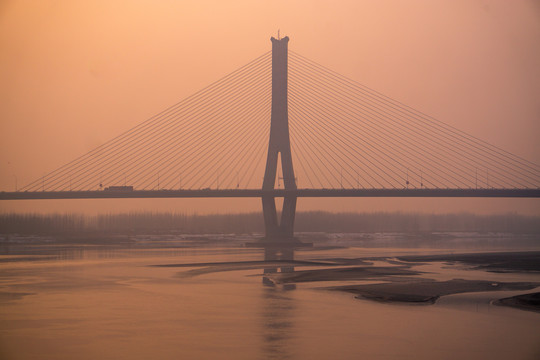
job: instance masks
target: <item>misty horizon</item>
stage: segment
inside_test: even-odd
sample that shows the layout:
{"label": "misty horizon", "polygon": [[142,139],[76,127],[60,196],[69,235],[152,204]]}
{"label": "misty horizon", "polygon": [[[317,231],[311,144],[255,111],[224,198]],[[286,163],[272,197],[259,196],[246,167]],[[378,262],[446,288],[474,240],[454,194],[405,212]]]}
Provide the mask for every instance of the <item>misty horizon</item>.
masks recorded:
{"label": "misty horizon", "polygon": [[[0,214],[0,234],[47,234],[58,235],[65,234],[72,235],[86,233],[136,233],[140,232],[186,234],[264,234],[263,216],[261,212],[220,214],[199,214],[148,212],[129,212],[131,213],[87,215],[74,213],[54,214]],[[419,233],[444,232],[476,232],[485,233],[540,234],[540,216],[525,216],[514,213],[494,215],[477,215],[465,212],[461,213],[436,214],[391,212],[359,213],[344,212],[334,213],[319,211],[310,211],[296,213],[295,231],[302,232],[351,233],[390,232]]]}
{"label": "misty horizon", "polygon": [[[520,134],[519,140],[514,140],[514,146],[506,146],[504,141],[509,139],[510,134],[521,127],[513,126],[522,117],[516,115],[516,107],[508,107],[512,112],[512,117],[506,116],[504,111],[502,112],[497,110],[492,113],[481,116],[474,116],[475,112],[482,110],[488,110],[488,107],[478,105],[475,107],[467,106],[461,107],[465,110],[471,111],[468,117],[463,115],[463,113],[458,113],[456,108],[454,107],[442,116],[440,110],[433,106],[437,104],[442,105],[440,97],[438,99],[425,96],[426,99],[431,98],[430,102],[420,105],[419,99],[407,99],[408,95],[412,94],[410,87],[417,83],[408,81],[394,82],[387,82],[392,77],[386,78],[389,68],[385,66],[384,71],[374,71],[377,67],[375,65],[379,59],[376,55],[379,53],[384,53],[386,49],[376,45],[376,43],[367,41],[365,35],[353,32],[347,35],[351,41],[355,36],[359,36],[362,41],[359,45],[368,46],[365,50],[360,46],[356,49],[357,53],[351,59],[355,59],[365,66],[358,66],[350,67],[353,64],[349,64],[349,70],[347,70],[338,65],[339,61],[335,61],[342,58],[334,45],[333,49],[337,51],[335,53],[327,52],[323,54],[319,51],[326,46],[330,46],[335,44],[345,44],[346,38],[338,40],[330,41],[323,37],[318,37],[316,42],[306,36],[303,29],[287,20],[285,22],[289,24],[289,28],[285,31],[282,30],[282,34],[290,35],[292,39],[291,43],[296,54],[296,51],[302,51],[298,54],[306,54],[317,62],[327,65],[341,73],[347,74],[348,78],[357,79],[373,88],[394,98],[406,104],[411,105],[415,108],[419,109],[424,113],[435,115],[437,119],[441,120],[445,123],[463,130],[467,133],[479,138],[488,140],[489,143],[493,143],[502,148],[507,149],[523,158],[530,159],[534,162],[538,163],[538,147],[533,135],[539,131],[525,131]],[[60,137],[53,142],[43,143],[45,139],[41,138],[38,140],[34,138],[31,142],[41,149],[46,149],[46,152],[40,150],[39,155],[40,161],[36,162],[32,165],[29,161],[33,155],[38,154],[31,151],[31,147],[28,148],[20,147],[26,141],[20,141],[16,144],[11,142],[19,137],[15,136],[11,136],[5,139],[2,146],[11,146],[11,148],[7,148],[0,153],[5,157],[9,153],[9,158],[2,159],[0,166],[0,173],[4,175],[0,178],[0,187],[7,189],[15,189],[19,188],[35,179],[39,180],[46,173],[55,168],[60,164],[64,163],[76,157],[76,154],[82,154],[89,150],[93,149],[96,145],[104,143],[104,140],[122,132],[122,131],[131,127],[133,123],[140,123],[140,119],[144,119],[145,116],[138,115],[132,111],[128,111],[123,114],[116,109],[115,112],[122,115],[116,118],[123,120],[116,122],[110,122],[111,117],[104,116],[103,120],[99,117],[85,118],[91,121],[83,121],[86,116],[81,114],[74,116],[73,109],[67,109],[66,113],[62,116],[57,114],[56,118],[63,120],[47,124],[48,133],[52,133]],[[235,45],[235,51],[231,54],[234,59],[234,66],[224,58],[222,60],[223,64],[212,64],[217,68],[212,72],[208,71],[211,67],[206,63],[202,62],[197,58],[198,64],[205,64],[199,67],[191,65],[193,68],[205,70],[201,72],[193,72],[193,78],[190,78],[190,81],[182,84],[182,88],[184,97],[207,84],[213,79],[219,78],[219,76],[234,68],[257,55],[258,53],[251,50],[250,51],[242,50],[242,43],[250,43],[254,45],[253,50],[260,50],[259,54],[268,50],[268,32],[273,33],[273,31],[263,30],[264,26],[260,30],[260,36],[254,37],[255,33],[249,34],[248,38],[238,41]],[[489,51],[486,49],[482,50],[487,52],[478,51],[474,41],[467,42],[467,37],[460,36],[456,33],[455,37],[463,42],[461,43],[452,43],[453,37],[443,31],[439,32],[441,39],[447,41],[443,43],[447,46],[449,52],[452,48],[455,52],[458,48],[465,54],[474,55],[479,59],[488,55],[492,51],[498,51],[498,53],[508,55],[507,48],[501,47],[506,43],[501,40],[502,33],[498,32],[486,33],[477,28],[473,27],[474,31],[467,31],[468,35],[473,34],[477,36],[476,41],[481,39],[487,44],[489,44]],[[474,208],[476,212],[482,213],[487,212],[515,211],[527,214],[538,214],[539,209],[537,201],[512,201],[502,200],[498,202],[499,206],[493,206],[491,201],[479,200],[473,200],[458,202],[453,202],[452,206],[444,205],[442,206],[454,209],[469,210]],[[450,12],[448,19],[455,17],[454,24],[458,19],[468,26],[473,26],[472,17],[474,13],[477,21],[481,21],[488,27],[494,24],[498,24],[497,19],[503,14],[508,14],[509,12],[502,3],[494,3],[488,6],[483,5],[478,7],[474,4],[462,5],[454,5],[449,7],[456,11],[460,6],[466,8],[469,12],[463,12],[467,15],[458,15],[459,12],[454,13]],[[396,175],[403,178],[397,182],[394,186],[404,186],[419,187],[438,186],[435,177],[435,172],[430,170],[426,169],[427,163],[422,167],[415,168],[410,164],[403,164],[402,168],[397,170]],[[399,201],[381,201],[378,199],[364,199],[355,203],[349,201],[348,209],[353,210],[356,208],[364,211],[368,208],[375,208],[379,211],[381,206],[386,210],[392,211],[404,209],[408,211],[412,209],[427,206],[417,199],[407,200],[401,200],[402,205],[397,208],[395,204]],[[383,180],[368,180],[369,176],[373,177],[374,175],[370,174],[365,165],[363,171],[366,171],[368,176],[364,173],[360,174],[370,182],[364,183],[360,176],[353,173],[348,173],[348,169],[341,165],[341,171],[339,168],[332,170],[334,173],[334,182],[332,186],[343,186],[344,183],[346,187],[373,186],[377,183]],[[19,63],[16,67],[10,66],[10,57],[3,57],[7,64],[2,68],[11,70],[11,75],[7,78],[12,79],[11,86],[12,91],[20,91],[26,86],[31,85],[30,80],[25,78],[19,71],[28,67],[32,67],[37,64],[32,61],[28,58],[28,62]],[[228,174],[229,178],[226,178],[225,173],[220,173],[219,166],[217,166],[217,170],[213,170],[208,180],[211,184],[207,185],[197,185],[205,188],[207,186],[217,188],[227,186],[223,183],[228,182],[230,187],[234,188],[236,183],[241,183],[240,170],[231,169]],[[149,175],[151,186],[159,188],[160,182],[170,181],[167,187],[172,188],[188,186],[187,182],[190,174],[183,174],[179,175],[175,174],[167,177],[165,175],[154,172]],[[428,59],[432,58],[438,60],[433,64],[446,64],[448,60],[441,57],[435,57],[435,53],[432,53],[431,46],[424,46],[421,51],[422,56],[414,59],[404,57],[403,54],[395,58],[402,63],[396,62],[403,68],[411,67],[415,65],[415,61],[421,60],[423,58]],[[477,172],[475,174],[469,173],[467,176],[467,186],[478,187],[486,187],[493,186],[490,182],[490,177],[489,170],[480,168],[472,169],[469,165],[469,171]],[[31,136],[33,131],[38,129],[46,123],[42,121],[47,119],[43,113],[32,117],[18,118],[20,122],[3,122],[2,125],[6,130],[12,129],[19,131],[12,127],[25,121],[29,121],[36,126],[30,125],[25,128],[30,129],[24,134],[26,139]],[[14,19],[24,11],[29,12],[33,10],[17,5],[16,1],[5,6],[6,21],[0,22],[2,24],[8,28],[16,29],[21,22],[13,22]],[[69,40],[70,36],[62,32],[68,26],[73,26],[60,21],[56,26],[48,28],[49,32],[45,32],[46,40],[58,48],[61,44],[56,41],[61,40]],[[475,67],[473,62],[467,62],[468,67],[461,63],[461,70],[465,73],[476,73],[482,77],[477,78],[479,87],[487,79],[494,81],[499,78],[488,77],[492,73],[487,72],[488,68],[482,66],[482,68]],[[103,9],[101,3],[85,9],[90,12],[77,12],[76,6],[70,10],[75,17],[86,16],[90,18],[95,17],[105,20],[105,24],[107,18],[102,16],[99,11]],[[524,21],[531,21],[530,12],[527,12],[528,6],[526,2],[524,2],[512,7],[512,15],[518,19],[522,25]],[[96,60],[98,59],[105,69],[111,54],[110,49],[105,46],[105,48],[101,47],[93,41],[89,41],[90,45],[102,51],[95,51]],[[95,66],[90,66],[89,72],[91,81],[100,80],[93,85],[99,85],[105,79],[113,79],[113,74],[111,71],[103,73],[95,69]],[[506,57],[498,57],[489,56],[490,62],[493,63],[497,58],[499,62],[492,65],[499,67],[493,69],[494,73],[502,74],[499,68],[505,68],[514,61],[523,58],[518,58],[514,59]],[[77,146],[70,149],[64,147],[60,152],[58,152],[59,147],[69,144],[74,139],[81,135],[95,134],[100,131],[99,140],[90,142],[80,139],[76,141]],[[324,204],[320,201],[318,204],[311,201],[305,201],[307,210],[339,210],[339,205],[329,205],[329,201]],[[305,187],[308,182],[317,182],[316,178],[321,176],[321,172],[313,173],[308,173],[299,173],[298,180],[300,185]],[[212,208],[220,208],[219,201],[212,204],[208,203],[207,205],[193,204],[193,202],[187,202],[189,207],[186,209],[193,208],[199,209],[196,211],[213,212]],[[379,33],[370,35],[374,37],[378,35],[381,37],[381,43],[388,44],[390,50],[392,45],[397,46],[395,49],[400,49],[397,45],[391,41],[383,41],[383,39],[387,39],[392,37],[391,27],[385,30],[380,29]],[[139,107],[143,104],[157,103],[162,104],[159,108],[164,108],[175,101],[163,102],[155,101],[155,99],[150,99],[144,91],[139,95],[147,96],[146,101],[138,101]],[[215,41],[205,44],[205,51],[204,53],[207,57],[211,50],[218,52],[223,48],[218,42]],[[189,56],[183,56],[184,52],[169,51],[161,58],[166,59],[168,57],[172,59],[181,56],[184,62],[188,61]],[[23,208],[28,208],[27,204],[17,204],[2,202],[2,211],[9,209],[15,210]],[[158,16],[162,19],[172,20],[173,19],[161,12],[167,7],[164,6],[160,7],[156,7],[152,9],[154,16]],[[87,30],[85,22],[81,22],[76,29],[90,40],[96,40],[91,34],[86,32]],[[82,53],[73,53],[66,49],[62,49],[62,51],[57,51],[57,59],[65,59],[65,56],[78,56]],[[142,67],[142,72],[138,71],[141,77],[146,76],[145,69],[152,69],[151,65],[155,58],[144,58],[145,66]],[[105,184],[104,186],[131,185],[131,183],[127,184],[126,175],[118,175],[125,179],[114,182]],[[528,47],[524,46],[521,51],[528,51],[530,55],[525,58],[533,60],[538,53],[534,51],[535,47]],[[393,14],[398,8],[386,8],[375,5],[370,5],[367,7],[373,7],[373,10],[385,10],[389,14]],[[423,36],[418,36],[414,46],[421,46],[423,40],[425,45],[428,44],[430,39]],[[446,73],[442,72],[438,72],[438,77],[452,75],[455,79],[455,74],[459,74],[458,67],[451,68],[453,72]],[[420,13],[411,12],[411,16],[415,16],[421,23],[431,23],[428,19],[422,17]],[[306,153],[302,151],[300,145],[293,145],[297,148],[293,152],[293,156],[301,156],[305,157]],[[15,100],[14,107],[3,107],[17,116],[18,116],[20,109],[16,106],[17,102]],[[120,63],[116,63],[116,70],[126,75],[123,71],[131,71],[136,68],[121,68]],[[46,57],[43,53],[44,59],[47,59],[49,65],[55,68],[58,60]],[[39,10],[48,12],[53,16],[58,16],[57,9],[49,9],[43,8]],[[487,95],[491,91],[495,91],[495,89],[504,89],[501,87],[488,86],[483,93]],[[535,84],[527,83],[518,89],[526,90],[526,86],[532,86],[531,91],[522,94],[533,93]],[[368,58],[373,62],[366,62],[364,65],[358,56],[361,54],[365,57],[369,54]],[[109,102],[104,102],[95,109],[104,109],[113,105]],[[400,95],[396,95],[394,88],[399,87],[408,91]],[[47,205],[43,206],[38,202],[34,202],[30,207],[47,209]],[[526,126],[520,128],[524,129],[533,129],[537,121],[532,121]],[[31,49],[37,45],[27,40],[25,50]],[[12,156],[19,156],[23,156],[27,165],[21,165],[22,163]],[[499,81],[509,81],[509,76],[513,74],[508,72],[504,77],[500,77]],[[287,11],[294,13],[300,9],[293,4]],[[82,64],[75,62],[71,66],[79,72],[85,68],[76,68]],[[295,167],[297,172],[303,171],[297,158]],[[126,83],[127,78],[123,77],[115,86],[120,86]],[[137,24],[137,20],[133,18],[131,23],[126,23],[125,26],[133,26]],[[493,97],[489,99],[489,105],[502,104],[500,101],[493,102]],[[406,31],[411,31],[411,35],[417,33],[419,29],[413,27]],[[190,3],[191,10],[197,12],[201,10],[196,6]],[[95,187],[101,186],[102,181],[95,180],[92,186]],[[26,32],[14,32],[24,40]],[[148,106],[145,114],[147,114],[146,118],[153,112],[155,112],[156,106],[152,112]],[[13,42],[0,38],[2,41],[6,42],[6,46],[13,46]],[[456,84],[454,85],[452,96],[458,96]],[[174,206],[179,207],[185,207],[184,202],[176,202]],[[64,180],[69,182],[69,188],[71,188],[72,182],[75,183],[75,180],[70,177],[69,180]],[[60,79],[64,74],[63,70],[55,73]],[[525,136],[532,136],[532,142],[524,141]],[[422,67],[423,70],[429,70],[433,72],[437,68]],[[135,46],[134,51],[142,50],[145,45],[140,44],[141,48]],[[161,28],[154,31],[153,36],[160,34]],[[386,83],[383,82],[378,85],[377,78],[386,80]],[[136,13],[142,10],[134,6],[132,10]],[[493,170],[492,169],[491,179],[491,183],[495,182]],[[507,127],[510,123],[504,120],[511,118],[511,129]],[[431,11],[437,10],[438,5],[432,5]],[[530,75],[532,72],[529,71],[527,78],[539,78]],[[299,71],[296,75],[292,73],[293,77],[303,76]],[[88,206],[94,207],[97,202],[90,202]],[[177,41],[190,42],[185,37]],[[493,137],[492,131],[498,130],[497,136]],[[161,200],[156,200],[156,204],[166,204]],[[355,8],[361,5],[348,4],[348,6]],[[75,103],[81,106],[88,106],[79,101]],[[367,65],[368,72],[360,71]],[[335,173],[340,171],[341,181]],[[256,176],[253,184],[257,184],[259,181]],[[65,131],[71,129],[71,133],[67,136]],[[326,187],[324,180],[319,187]],[[533,39],[530,35],[522,38],[526,39]],[[103,121],[106,120],[106,125],[98,125]],[[125,62],[131,66],[135,66],[135,63]],[[427,76],[423,83],[429,84]],[[522,78],[520,77],[514,77],[514,82]],[[90,129],[84,127],[92,123],[92,125]],[[242,211],[243,206],[240,204],[238,210]],[[249,210],[254,208],[251,204],[250,207],[244,208]],[[196,83],[201,85],[187,86],[188,83],[192,85]],[[532,22],[532,28],[538,30],[534,27],[536,23]],[[365,52],[371,47],[373,52]],[[87,81],[83,76],[79,81]],[[435,204],[430,209],[436,208],[439,205]],[[493,121],[498,117],[495,127]],[[72,205],[61,205],[61,207],[69,207]],[[59,94],[58,92],[52,91],[51,94]],[[121,100],[117,95],[114,100]],[[25,175],[26,173],[30,174],[31,171],[35,175]],[[190,69],[190,66],[187,66],[182,69]],[[42,82],[42,84],[50,84],[50,82]],[[110,37],[116,33],[112,32],[109,35]],[[317,148],[323,146],[321,142],[321,145],[316,145]],[[319,10],[325,7],[321,4]],[[124,36],[130,37],[132,35],[124,34]],[[106,115],[102,110],[100,115]],[[441,200],[443,205],[447,200]],[[297,57],[297,61],[304,61]],[[489,124],[484,121],[490,119]],[[453,81],[448,81],[449,86]],[[529,70],[526,66],[523,70]],[[441,92],[438,96],[444,96]],[[167,99],[173,99],[170,95]],[[238,206],[231,202],[232,206]],[[172,205],[164,205],[169,208]],[[402,27],[400,28],[408,29],[408,27]],[[182,98],[176,96],[174,99]],[[167,26],[172,25],[166,22]],[[59,5],[61,9],[64,5]],[[90,91],[87,87],[85,91]],[[107,131],[109,135],[104,135]],[[401,151],[397,153],[403,153],[403,149]],[[262,162],[258,162],[259,167]],[[26,53],[23,51],[18,54]],[[317,142],[309,141],[314,144]],[[410,11],[409,8],[404,11]],[[105,73],[109,75],[104,77]],[[485,85],[490,84],[487,81]],[[15,96],[15,93],[9,96]],[[500,97],[501,93],[496,95]],[[75,129],[83,130],[81,132]],[[416,38],[412,37],[411,41]],[[179,69],[174,72],[178,73]],[[166,95],[163,91],[162,95]],[[526,95],[523,99],[527,99]],[[470,125],[474,125],[472,129]],[[474,127],[478,125],[482,127]],[[444,177],[448,178],[448,174]],[[517,31],[512,28],[512,31]],[[327,36],[331,35],[328,32]],[[211,166],[216,168],[216,165]],[[190,55],[194,54],[192,51]],[[314,139],[318,141],[315,136]],[[533,155],[531,157],[531,150]],[[307,169],[308,172],[312,170]],[[279,178],[277,182],[279,185]],[[322,42],[320,39],[324,39]],[[350,69],[354,69],[352,72]],[[442,88],[448,88],[444,86]],[[460,90],[464,90],[462,87]],[[470,119],[467,121],[464,119]],[[295,125],[297,128],[299,125]],[[330,141],[328,139],[324,141]],[[515,146],[517,143],[519,146]],[[227,165],[226,167],[231,167]],[[534,68],[529,69],[533,70]]]}

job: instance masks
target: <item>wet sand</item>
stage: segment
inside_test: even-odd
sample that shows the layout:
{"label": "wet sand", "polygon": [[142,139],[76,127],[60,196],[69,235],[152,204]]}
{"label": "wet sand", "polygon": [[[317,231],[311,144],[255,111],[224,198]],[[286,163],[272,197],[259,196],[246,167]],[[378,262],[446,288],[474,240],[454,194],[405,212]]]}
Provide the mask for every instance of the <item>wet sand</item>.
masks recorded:
{"label": "wet sand", "polygon": [[[410,269],[415,265],[431,262],[445,262],[449,264],[461,263],[475,270],[482,270],[490,272],[535,272],[540,271],[540,252],[499,252],[492,253],[455,254],[437,255],[401,256],[396,259],[380,258],[350,259],[337,258],[324,260],[332,262],[335,268],[298,271],[276,275],[273,282],[287,284],[293,283],[327,281],[343,281],[358,280],[381,281],[381,284],[369,284],[326,287],[325,289],[352,293],[361,298],[390,303],[404,303],[433,304],[442,296],[471,292],[530,290],[540,286],[538,282],[498,282],[475,280],[454,279],[447,281],[437,281],[421,277],[424,273]],[[518,296],[499,300],[496,304],[529,310],[540,311],[539,293]],[[370,260],[383,260],[396,266],[382,267],[368,265]],[[350,267],[338,267],[344,265],[365,265]]]}
{"label": "wet sand", "polygon": [[358,285],[334,287],[328,289],[350,292],[364,298],[384,302],[411,303],[416,303],[433,304],[442,296],[461,293],[474,292],[520,290],[529,290],[534,288],[540,286],[540,283],[514,282],[510,283],[455,279],[441,282],[433,281],[397,282],[388,283],[363,285]]}
{"label": "wet sand", "polygon": [[328,281],[362,280],[369,280],[376,279],[381,280],[390,279],[390,276],[414,276],[422,273],[411,270],[407,267],[385,267],[363,266],[361,267],[353,267],[310,270],[298,271],[290,273],[281,273],[276,280],[277,283],[290,283],[305,282]]}
{"label": "wet sand", "polygon": [[540,292],[535,292],[537,293],[532,293],[515,296],[507,298],[500,299],[494,302],[495,305],[507,306],[531,311],[540,312]]}
{"label": "wet sand", "polygon": [[[396,258],[336,258],[314,259],[307,261],[290,260],[286,261],[255,261],[212,263],[166,264],[156,265],[160,267],[190,267],[191,269],[179,272],[178,277],[192,277],[217,272],[253,269],[269,269],[283,267],[297,267],[308,266],[322,268],[278,273],[274,270],[269,271],[264,278],[265,284],[273,286],[277,285],[290,286],[298,283],[354,281],[374,281],[380,283],[325,287],[326,290],[341,291],[355,294],[359,298],[389,303],[433,304],[442,296],[462,293],[494,291],[516,291],[531,290],[540,286],[540,282],[498,282],[483,280],[474,280],[454,279],[446,281],[438,281],[427,278],[430,274],[411,269],[415,266],[431,262],[444,262],[450,264],[460,263],[468,266],[472,269],[493,272],[536,272],[540,267],[540,252],[509,252],[505,253],[487,253],[403,256]],[[539,293],[499,300],[498,304],[524,309],[540,311]],[[384,262],[390,266],[374,266],[373,261]]]}
{"label": "wet sand", "polygon": [[438,255],[402,256],[398,257],[399,260],[407,262],[442,262],[454,263],[459,262],[467,265],[471,265],[475,269],[483,270],[493,272],[540,272],[540,252],[535,251],[529,252],[507,252],[485,253],[452,254]]}

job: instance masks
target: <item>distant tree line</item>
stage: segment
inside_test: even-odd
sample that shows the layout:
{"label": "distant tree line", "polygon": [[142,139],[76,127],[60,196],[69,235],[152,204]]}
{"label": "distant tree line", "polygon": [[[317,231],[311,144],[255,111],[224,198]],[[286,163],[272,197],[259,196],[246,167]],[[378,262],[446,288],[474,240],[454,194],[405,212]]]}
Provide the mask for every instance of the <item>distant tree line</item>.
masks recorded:
{"label": "distant tree line", "polygon": [[408,232],[412,233],[425,232],[447,232],[451,231],[470,232],[500,232],[523,233],[540,233],[540,217],[519,215],[515,213],[510,213],[498,215],[479,215],[467,213],[433,214],[393,212],[352,213],[307,212],[298,214],[296,225],[297,231],[342,232],[346,233],[359,232]]}
{"label": "distant tree line", "polygon": [[[251,234],[264,232],[263,214],[257,213],[199,215],[195,214],[138,212],[140,213],[108,214],[89,216],[77,214],[0,214],[0,234],[63,234],[86,233],[170,233],[201,234],[224,233]],[[459,231],[464,232],[499,232],[540,234],[540,217],[519,215],[514,213],[499,215],[477,215],[468,213],[446,214],[435,214],[388,212],[362,213],[334,213],[322,212],[301,212],[297,213],[295,230],[299,232],[337,232],[346,233],[369,232],[406,232],[410,233]]]}

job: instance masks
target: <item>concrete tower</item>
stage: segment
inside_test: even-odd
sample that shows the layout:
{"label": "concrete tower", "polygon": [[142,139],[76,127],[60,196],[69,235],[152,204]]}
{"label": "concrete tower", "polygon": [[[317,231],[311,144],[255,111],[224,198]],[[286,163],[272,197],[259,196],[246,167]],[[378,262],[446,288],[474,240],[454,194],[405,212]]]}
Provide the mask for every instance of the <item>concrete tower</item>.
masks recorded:
{"label": "concrete tower", "polygon": [[[285,190],[296,190],[296,185],[291,154],[288,120],[287,86],[288,78],[288,44],[289,38],[276,39],[272,37],[272,99],[270,135],[266,167],[262,190],[273,190],[275,186],[278,162],[280,158]],[[295,195],[290,196],[286,194],[284,198],[281,220],[278,224],[275,197],[271,195],[262,196],[262,200],[267,240],[282,241],[293,238],[296,203],[297,199]]]}

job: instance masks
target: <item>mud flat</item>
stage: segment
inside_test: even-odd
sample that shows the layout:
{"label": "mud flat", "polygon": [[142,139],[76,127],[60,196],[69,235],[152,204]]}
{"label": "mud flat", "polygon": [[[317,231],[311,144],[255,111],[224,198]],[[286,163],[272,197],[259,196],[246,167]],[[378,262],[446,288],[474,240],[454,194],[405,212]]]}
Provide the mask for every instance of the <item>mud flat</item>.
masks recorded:
{"label": "mud flat", "polygon": [[291,283],[306,282],[329,281],[360,280],[371,280],[375,279],[384,281],[392,276],[415,276],[421,274],[420,272],[408,269],[408,266],[382,267],[363,266],[361,267],[342,267],[326,269],[311,270],[297,271],[289,273],[283,273],[276,279],[277,283]]}
{"label": "mud flat", "polygon": [[540,312],[540,291],[535,293],[531,293],[500,299],[494,302],[493,304],[503,306],[507,306],[530,311]]}
{"label": "mud flat", "polygon": [[[438,281],[425,277],[428,273],[412,269],[416,265],[429,262],[461,263],[475,269],[496,272],[533,272],[540,271],[540,252],[508,252],[506,253],[481,253],[405,256],[394,258],[381,257],[373,258],[330,258],[306,260],[287,260],[202,263],[170,264],[150,265],[158,267],[192,268],[177,273],[177,277],[192,277],[217,272],[244,270],[264,270],[263,281],[266,285],[294,286],[298,283],[346,281],[362,281],[364,284],[325,287],[322,289],[352,293],[358,298],[390,303],[433,304],[442,296],[463,293],[497,291],[518,291],[531,290],[540,286],[540,282],[507,282],[455,279],[447,281]],[[528,296],[503,299],[497,303],[503,305],[539,310],[540,292]],[[374,266],[374,260],[386,263],[391,266]],[[304,266],[317,268],[293,271],[295,268]],[[279,268],[287,268],[288,271],[277,272]],[[365,281],[376,282],[366,285]]]}
{"label": "mud flat", "polygon": [[414,303],[433,304],[442,296],[460,293],[511,290],[530,290],[540,285],[540,283],[522,282],[513,282],[509,283],[472,280],[455,279],[447,281],[419,281],[397,282],[363,285],[352,285],[333,287],[327,288],[331,290],[343,291],[355,294],[359,297],[383,302]]}
{"label": "mud flat", "polygon": [[483,270],[491,272],[540,272],[540,251],[532,251],[530,252],[508,252],[486,253],[449,254],[439,255],[400,256],[398,259],[406,262],[447,262],[452,263],[459,262],[473,266],[474,269]]}

